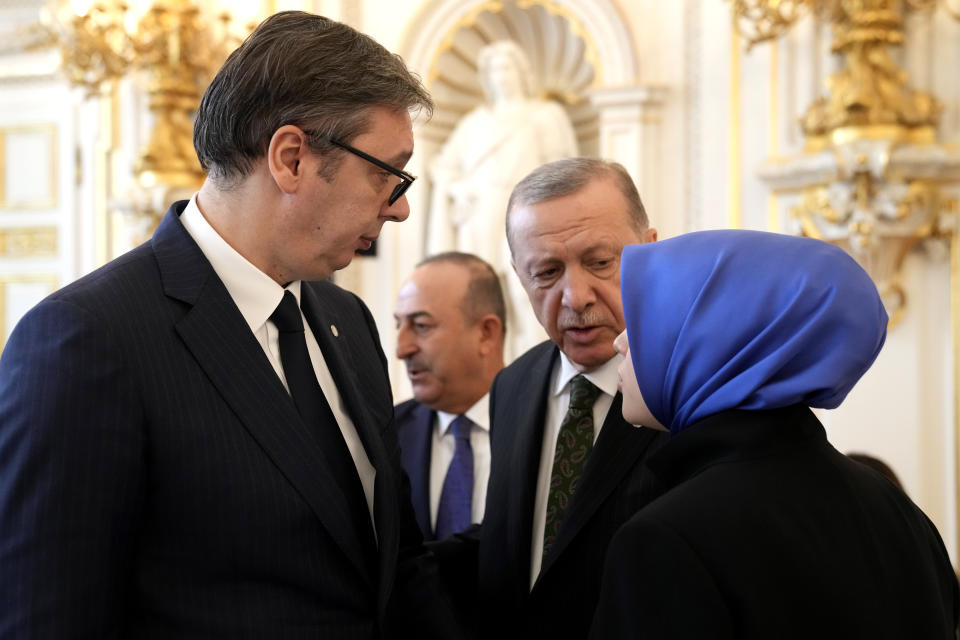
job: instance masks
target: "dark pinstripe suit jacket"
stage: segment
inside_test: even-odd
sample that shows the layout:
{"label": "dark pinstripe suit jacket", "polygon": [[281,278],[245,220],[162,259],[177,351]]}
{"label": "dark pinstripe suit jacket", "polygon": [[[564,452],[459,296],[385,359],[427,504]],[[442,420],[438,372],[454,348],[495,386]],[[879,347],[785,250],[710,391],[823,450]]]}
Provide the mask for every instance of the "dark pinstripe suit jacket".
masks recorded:
{"label": "dark pinstripe suit jacket", "polygon": [[328,283],[303,283],[303,307],[376,472],[374,510],[379,549],[365,554],[319,447],[228,293],[178,219],[186,203],[180,201],[167,214],[151,241],[45,299],[19,323],[0,361],[0,637],[176,637],[340,638],[405,637],[408,624],[429,635],[448,637],[446,608],[435,586],[433,560],[423,549],[400,464],[386,364],[370,314],[357,297]]}
{"label": "dark pinstripe suit jacket", "polygon": [[435,412],[425,405],[411,399],[397,405],[394,409],[394,413],[401,450],[401,463],[410,480],[412,502],[417,521],[425,540],[434,540],[434,532],[431,524],[430,501],[430,467],[431,463]]}

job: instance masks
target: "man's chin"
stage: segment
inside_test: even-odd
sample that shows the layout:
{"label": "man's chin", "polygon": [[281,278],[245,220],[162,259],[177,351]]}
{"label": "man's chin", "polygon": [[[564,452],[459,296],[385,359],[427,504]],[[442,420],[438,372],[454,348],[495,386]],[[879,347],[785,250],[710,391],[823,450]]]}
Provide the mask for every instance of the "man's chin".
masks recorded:
{"label": "man's chin", "polygon": [[420,403],[428,406],[434,403],[438,399],[439,395],[435,389],[422,384],[412,384],[413,399]]}
{"label": "man's chin", "polygon": [[602,344],[582,345],[565,341],[561,349],[576,369],[582,372],[587,372],[595,369],[603,365],[616,355],[611,343],[606,345]]}

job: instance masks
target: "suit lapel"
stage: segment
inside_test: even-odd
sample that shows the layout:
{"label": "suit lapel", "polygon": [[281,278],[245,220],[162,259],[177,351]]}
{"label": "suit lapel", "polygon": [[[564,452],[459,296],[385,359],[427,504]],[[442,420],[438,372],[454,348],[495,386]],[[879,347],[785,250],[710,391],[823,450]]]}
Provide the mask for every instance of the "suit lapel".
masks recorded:
{"label": "suit lapel", "polygon": [[549,387],[553,365],[559,353],[556,347],[545,351],[522,377],[527,380],[540,380],[540,386],[535,389],[524,389],[523,398],[538,398],[539,402],[511,401],[516,413],[510,416],[515,435],[507,459],[507,467],[500,472],[508,479],[500,489],[508,492],[506,515],[507,544],[503,552],[510,555],[506,560],[516,573],[510,583],[517,586],[517,598],[527,597],[530,577],[533,516],[535,505],[539,467],[541,455],[547,400],[551,391]]}
{"label": "suit lapel", "polygon": [[355,369],[356,364],[368,360],[351,351],[351,336],[347,334],[352,331],[362,331],[367,334],[366,326],[356,327],[357,318],[349,319],[343,317],[333,305],[325,303],[314,289],[304,285],[300,291],[304,313],[322,351],[324,359],[371,462],[378,473],[384,465],[386,455],[375,419],[370,414],[370,406],[361,392]]}
{"label": "suit lapel", "polygon": [[178,219],[185,203],[178,203],[168,212],[152,240],[166,294],[192,306],[174,326],[184,343],[243,426],[305,500],[333,538],[362,574],[371,579],[362,547],[349,519],[346,501],[324,461],[324,454],[297,412],[290,398],[225,287]]}
{"label": "suit lapel", "polygon": [[657,432],[650,429],[635,427],[624,421],[621,410],[623,397],[618,393],[614,398],[596,442],[590,455],[551,552],[544,560],[541,575],[545,574],[563,551],[592,517],[610,494],[633,468],[637,460],[656,439]]}
{"label": "suit lapel", "polygon": [[413,411],[412,423],[407,431],[407,440],[404,452],[406,458],[405,467],[416,471],[410,474],[411,494],[415,512],[421,531],[425,532],[425,539],[434,540],[430,508],[430,473],[433,433],[435,421],[435,413],[426,406],[418,404]]}

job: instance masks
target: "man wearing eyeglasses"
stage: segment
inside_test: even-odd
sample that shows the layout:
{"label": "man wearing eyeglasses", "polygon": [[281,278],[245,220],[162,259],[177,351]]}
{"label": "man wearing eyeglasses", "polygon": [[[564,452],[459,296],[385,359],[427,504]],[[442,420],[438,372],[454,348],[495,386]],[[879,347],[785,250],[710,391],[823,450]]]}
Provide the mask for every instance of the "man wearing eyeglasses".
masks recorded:
{"label": "man wearing eyeglasses", "polygon": [[0,637],[291,637],[306,638],[457,637],[444,601],[436,587],[433,559],[424,550],[401,467],[385,358],[370,313],[358,298],[324,280],[377,238],[385,222],[406,220],[409,209],[404,193],[415,178],[402,169],[414,151],[410,110],[432,108],[430,96],[397,56],[345,25],[302,12],[283,12],[268,19],[230,56],[202,98],[194,130],[195,147],[209,177],[194,198],[173,204],[151,241],[42,301],[16,327],[0,362]]}

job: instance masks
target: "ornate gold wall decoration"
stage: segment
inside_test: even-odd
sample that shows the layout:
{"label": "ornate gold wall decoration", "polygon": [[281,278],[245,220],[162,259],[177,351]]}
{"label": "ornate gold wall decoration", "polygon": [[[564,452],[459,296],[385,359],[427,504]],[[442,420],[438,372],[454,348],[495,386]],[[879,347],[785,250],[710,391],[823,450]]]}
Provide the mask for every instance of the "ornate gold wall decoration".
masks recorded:
{"label": "ornate gold wall decoration", "polygon": [[735,19],[749,46],[777,38],[808,11],[831,23],[833,30],[832,52],[843,59],[841,70],[824,80],[829,93],[813,101],[799,121],[805,137],[805,156],[768,163],[760,175],[778,189],[801,189],[804,196],[791,213],[799,220],[803,233],[843,246],[871,273],[885,299],[894,327],[905,309],[907,295],[900,283],[900,272],[904,259],[914,247],[933,238],[947,238],[955,222],[956,201],[942,194],[941,184],[960,181],[960,155],[936,141],[936,128],[943,106],[932,94],[910,88],[908,74],[895,63],[888,50],[904,43],[904,14],[906,10],[930,10],[937,4],[934,0],[732,0]]}
{"label": "ornate gold wall decoration", "polygon": [[[104,85],[136,72],[145,71],[148,76],[149,109],[155,118],[155,124],[146,145],[140,150],[133,169],[137,182],[144,191],[160,190],[165,198],[168,189],[195,190],[204,178],[192,145],[192,117],[204,89],[229,52],[240,42],[231,29],[231,16],[226,11],[211,15],[193,0],[155,0],[132,25],[131,7],[121,0],[54,0],[44,13],[44,19],[37,29],[35,47],[56,46],[60,49],[64,71],[71,83],[86,87],[89,95],[96,95]],[[151,216],[154,201],[162,198],[139,193],[134,196],[133,210]]]}

